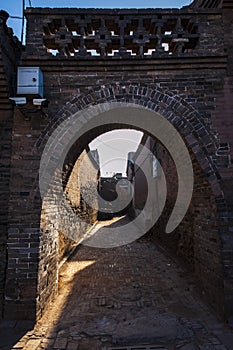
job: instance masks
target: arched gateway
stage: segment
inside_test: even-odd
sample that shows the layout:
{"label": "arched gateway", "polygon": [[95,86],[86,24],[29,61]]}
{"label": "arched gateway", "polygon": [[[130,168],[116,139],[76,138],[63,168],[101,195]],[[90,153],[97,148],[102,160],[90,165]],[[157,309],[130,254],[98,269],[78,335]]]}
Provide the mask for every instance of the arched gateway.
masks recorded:
{"label": "arched gateway", "polygon": [[[123,128],[134,128],[150,134],[146,123],[135,121],[143,118],[156,126],[160,118],[176,129],[186,146],[192,161],[194,180],[193,194],[186,216],[177,228],[170,234],[164,234],[164,224],[169,220],[169,198],[175,195],[168,192],[168,200],[161,219],[152,231],[156,239],[181,258],[196,275],[200,290],[218,314],[227,319],[231,319],[233,310],[232,263],[233,250],[231,239],[233,220],[232,205],[232,146],[233,124],[231,118],[233,80],[232,76],[233,54],[228,34],[233,14],[222,2],[217,8],[209,8],[197,2],[180,10],[111,10],[27,9],[26,14],[28,23],[26,51],[21,54],[18,64],[25,67],[40,67],[44,76],[44,96],[50,102],[48,108],[36,109],[30,101],[23,107],[11,107],[8,102],[0,103],[2,126],[11,133],[11,139],[1,138],[2,147],[10,144],[10,150],[5,157],[6,180],[3,184],[6,205],[1,207],[1,215],[7,219],[2,229],[4,239],[1,268],[4,273],[4,280],[0,291],[3,318],[38,319],[57,290],[59,262],[59,236],[76,227],[66,203],[62,203],[58,213],[51,210],[57,199],[48,192],[42,200],[40,193],[40,182],[47,156],[53,173],[63,156],[62,177],[66,185],[74,170],[79,155],[91,140],[106,131]],[[7,85],[11,87],[9,68],[10,64],[5,57],[5,52],[2,45],[1,65]],[[15,49],[15,44],[3,20],[1,35],[6,38],[5,45]],[[71,239],[67,238],[62,241],[69,248]],[[166,152],[168,147],[158,139],[161,147]],[[170,175],[164,159],[165,175]],[[56,135],[54,143],[51,135]]]}

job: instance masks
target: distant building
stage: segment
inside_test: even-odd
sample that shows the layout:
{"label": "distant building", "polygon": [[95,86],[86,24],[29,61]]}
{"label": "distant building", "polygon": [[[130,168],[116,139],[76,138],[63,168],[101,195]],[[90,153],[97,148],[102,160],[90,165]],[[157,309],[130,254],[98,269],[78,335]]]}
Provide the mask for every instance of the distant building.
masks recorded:
{"label": "distant building", "polygon": [[158,202],[156,199],[158,195],[157,190],[157,177],[158,173],[157,169],[158,165],[157,160],[155,156],[156,148],[156,141],[151,137],[145,134],[144,134],[142,138],[139,146],[136,152],[130,152],[128,156],[127,172],[127,176],[128,180],[132,183],[133,187],[133,198],[131,204],[130,212],[130,216],[136,216],[140,214],[144,207],[148,199],[148,183],[151,183],[149,201],[150,199],[149,210],[145,213],[144,211],[144,221],[150,221],[153,216],[153,212],[157,211]]}
{"label": "distant building", "polygon": [[131,182],[133,181],[134,173],[134,160],[135,152],[129,152],[128,155],[127,165],[126,172],[127,179]]}
{"label": "distant building", "polygon": [[93,150],[90,151],[90,152],[93,158],[98,165],[100,165],[99,154],[97,149]]}

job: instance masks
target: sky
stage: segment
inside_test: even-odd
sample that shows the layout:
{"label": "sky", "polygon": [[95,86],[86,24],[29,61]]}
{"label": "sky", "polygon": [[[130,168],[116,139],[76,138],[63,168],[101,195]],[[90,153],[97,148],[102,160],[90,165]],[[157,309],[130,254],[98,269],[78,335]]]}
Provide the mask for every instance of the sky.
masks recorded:
{"label": "sky", "polygon": [[[116,130],[100,136],[90,144],[90,149],[98,149],[100,160],[101,176],[112,176],[113,173],[122,172],[125,176],[128,152],[135,151],[137,148],[143,133],[131,130]],[[188,5],[193,1],[189,0],[131,0],[113,0],[109,1],[105,0],[78,0],[25,0],[26,7],[32,6],[33,7],[67,7],[90,8],[180,8]],[[8,12],[12,16],[22,17],[23,9],[23,0],[0,0],[0,8]],[[13,28],[15,34],[20,38],[22,29],[22,19],[17,19],[9,18],[7,24]]]}
{"label": "sky", "polygon": [[[189,0],[126,0],[112,0],[110,1],[104,0],[43,0],[25,0],[26,7],[29,7],[30,3],[34,7],[67,7],[90,8],[179,8],[188,5],[193,1]],[[8,12],[12,16],[17,16],[22,17],[22,6],[23,0],[0,0],[0,8]],[[22,20],[18,19],[9,18],[8,22],[8,26],[12,27],[15,34],[20,38],[21,34]]]}
{"label": "sky", "polygon": [[126,170],[127,165],[128,153],[131,152],[136,151],[142,137],[143,133],[135,130],[126,130],[114,130],[103,134],[91,142],[90,147],[91,150],[98,149],[100,160],[100,172],[102,177],[110,177],[114,175],[114,173],[120,172],[124,177]]}

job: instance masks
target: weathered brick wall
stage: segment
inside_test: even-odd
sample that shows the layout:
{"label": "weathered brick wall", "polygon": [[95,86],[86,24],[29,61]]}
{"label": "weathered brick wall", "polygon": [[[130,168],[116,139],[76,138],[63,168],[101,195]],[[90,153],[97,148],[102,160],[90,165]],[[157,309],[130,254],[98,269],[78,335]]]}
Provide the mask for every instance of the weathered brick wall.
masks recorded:
{"label": "weathered brick wall", "polygon": [[62,176],[68,180],[64,184],[64,197],[60,203],[54,197],[54,191],[57,191],[58,182],[55,179],[52,190],[49,190],[45,196],[43,202],[41,220],[41,225],[42,235],[41,233],[38,279],[37,317],[40,318],[49,301],[53,298],[57,291],[58,285],[58,279],[59,265],[65,257],[69,256],[73,249],[77,244],[86,232],[90,225],[94,223],[97,219],[97,210],[90,209],[85,204],[85,211],[82,207],[86,201],[81,199],[83,192],[87,193],[92,203],[97,205],[97,199],[93,187],[97,188],[98,180],[97,176],[98,170],[98,166],[87,152],[88,149],[83,151],[74,164],[65,164],[63,169],[69,169],[69,177]]}
{"label": "weathered brick wall", "polygon": [[[41,115],[37,113],[32,116],[31,120],[26,120],[21,112],[15,107],[12,137],[12,144],[10,190],[8,224],[8,258],[7,275],[5,291],[5,310],[4,317],[12,319],[35,319],[35,313],[36,307],[38,271],[40,232],[41,199],[38,187],[38,172],[40,161],[40,156],[35,148],[35,141],[42,130],[44,120]],[[50,245],[49,237],[47,237]]]}
{"label": "weathered brick wall", "polygon": [[[98,165],[97,165],[89,152],[88,146],[80,155],[74,165],[70,165],[72,169],[71,173],[66,184],[64,184],[64,192],[68,200],[73,211],[79,215],[82,220],[86,223],[86,228],[84,225],[83,228],[84,232],[80,231],[80,238],[85,232],[88,227],[89,229],[89,225],[95,223],[97,219],[98,214],[98,210],[92,208],[86,203],[85,199],[91,202],[95,208],[98,208],[98,204],[96,194],[98,183]],[[59,255],[61,260],[64,255],[68,253],[73,246],[74,242],[70,242],[61,230],[60,237],[60,250]]]}
{"label": "weathered brick wall", "polygon": [[[228,215],[224,215],[224,218],[229,228],[225,228],[223,234],[224,239],[227,243],[223,251],[224,259],[224,273],[228,280],[225,284],[226,294],[226,299],[231,300],[231,298],[233,287],[233,276],[232,272],[233,266],[233,254],[229,253],[232,247],[233,219],[233,142],[233,120],[232,116],[233,106],[233,46],[232,38],[233,24],[233,5],[232,1],[226,0],[222,2],[224,7],[223,13],[224,35],[225,47],[228,54],[228,65],[227,76],[224,80],[224,92],[220,95],[221,97],[216,99],[217,109],[222,119],[222,124],[224,125],[224,129],[220,128],[219,137],[223,139],[224,144],[221,151],[225,151],[226,152],[225,157],[228,156],[231,166],[225,166],[221,173],[222,177],[222,186],[227,203],[228,211]],[[232,300],[229,304],[228,315],[232,318],[233,310],[233,304]],[[224,148],[227,144],[227,152]]]}
{"label": "weathered brick wall", "polygon": [[[167,197],[164,209],[162,214],[158,221],[148,234],[161,244],[184,263],[187,268],[196,275],[198,282],[198,292],[205,297],[207,301],[219,314],[223,315],[223,267],[221,259],[221,240],[219,235],[218,214],[214,196],[207,178],[197,161],[193,153],[189,150],[192,160],[194,172],[194,186],[192,198],[187,212],[184,218],[178,227],[172,233],[166,233],[165,230],[170,216],[175,205],[179,186],[176,167],[172,158],[164,146],[150,137],[144,135],[144,140],[143,144],[153,153],[153,148],[157,159],[160,163],[166,178]],[[147,187],[147,180],[152,186],[152,190],[150,190],[150,195],[153,199],[148,213],[144,216],[144,220],[153,215],[150,210],[155,210],[154,206],[159,197],[158,190],[162,185],[162,179],[161,175],[156,178],[152,178],[152,163],[151,158],[139,147],[134,158],[137,165],[135,165],[134,192],[133,206],[136,213],[142,211],[148,196]],[[155,147],[152,144],[156,142]],[[142,171],[138,171],[142,167]]]}
{"label": "weathered brick wall", "polygon": [[[87,153],[84,151],[79,159],[80,163],[78,177],[79,175],[79,185],[81,192],[81,201],[83,201],[82,209],[82,215],[85,220],[88,224],[93,224],[97,220],[98,212],[97,207],[98,209],[98,199],[96,196],[99,178],[99,167],[94,160],[89,152],[89,150],[87,147]],[[84,203],[86,198],[89,204]],[[89,203],[93,206],[91,208]]]}
{"label": "weathered brick wall", "polygon": [[13,38],[13,32],[6,26],[6,22],[8,15],[4,11],[0,11],[0,92],[0,172],[1,176],[0,177],[0,318],[2,317],[3,309],[3,300],[5,280],[6,260],[6,246],[8,223],[8,211],[9,189],[11,154],[12,127],[13,121],[13,108],[9,100],[9,96],[13,93],[15,85],[15,75],[17,56],[20,50],[20,46],[16,38]]}
{"label": "weathered brick wall", "polygon": [[[167,197],[165,209],[158,222],[152,230],[154,238],[157,240],[173,254],[185,263],[186,267],[195,274],[198,281],[197,291],[204,296],[207,302],[216,310],[218,314],[223,315],[223,267],[221,255],[221,239],[219,235],[219,222],[216,203],[213,193],[207,178],[197,161],[193,153],[190,150],[193,165],[194,175],[194,186],[192,198],[189,208],[184,218],[179,226],[170,234],[165,234],[165,229],[170,215],[175,204],[178,186],[178,182],[175,164],[166,150],[161,144],[157,144],[156,151],[157,158],[161,160],[161,164],[165,174],[167,185]],[[160,182],[158,178],[158,187]]]}
{"label": "weathered brick wall", "polygon": [[[165,229],[169,218],[175,205],[176,200],[178,191],[178,185],[177,170],[175,166],[174,161],[169,154],[164,146],[157,142],[155,151],[156,157],[159,161],[165,175],[166,181],[167,194],[165,206],[162,214],[152,231],[153,236],[156,238],[174,254],[176,255],[179,249],[181,250],[181,254],[184,260],[188,262],[189,267],[192,269],[193,265],[193,242],[188,242],[190,236],[193,237],[191,226],[187,233],[183,226],[182,234],[182,238],[177,229],[169,234],[165,234]],[[161,181],[160,176],[157,180],[157,185],[159,188]],[[182,220],[182,225],[184,222]]]}
{"label": "weathered brick wall", "polygon": [[222,239],[220,233],[220,221],[218,216],[218,212],[215,195],[214,196],[208,180],[196,161],[194,160],[195,181],[194,186],[194,190],[191,211],[191,218],[193,218],[193,244],[195,264],[195,273],[198,279],[198,291],[203,294],[206,300],[217,312],[221,316],[227,316],[226,310],[224,307],[224,274],[222,256]]}
{"label": "weathered brick wall", "polygon": [[[134,215],[137,216],[138,214],[143,215],[143,223],[151,228],[154,224],[152,220],[157,216],[162,205],[159,200],[161,192],[157,186],[158,182],[157,180],[157,176],[153,176],[153,160],[152,155],[154,152],[156,140],[152,139],[152,137],[148,137],[145,133],[141,140],[140,145],[134,156],[134,162],[133,193],[133,197],[132,204]],[[145,205],[148,205],[147,210],[144,209]],[[133,212],[130,210],[130,216]],[[160,170],[158,168],[158,173]]]}

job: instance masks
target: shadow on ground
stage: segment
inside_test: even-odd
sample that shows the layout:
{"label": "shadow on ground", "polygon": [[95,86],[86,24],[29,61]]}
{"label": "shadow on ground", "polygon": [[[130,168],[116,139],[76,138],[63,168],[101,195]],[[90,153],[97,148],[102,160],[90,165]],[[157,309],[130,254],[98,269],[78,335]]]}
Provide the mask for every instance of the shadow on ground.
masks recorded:
{"label": "shadow on ground", "polygon": [[[73,255],[60,271],[60,293],[50,311],[38,325],[36,333],[42,334],[46,323],[47,328],[44,334],[40,349],[50,350],[54,349],[95,350],[106,349],[116,346],[144,346],[148,344],[156,346],[162,346],[166,349],[194,350],[211,348],[215,349],[217,344],[223,350],[227,349],[220,340],[220,336],[227,333],[233,341],[233,334],[220,323],[195,292],[196,284],[191,275],[180,266],[170,257],[166,255],[152,242],[144,238],[127,245],[109,249],[101,249],[84,246],[79,246]],[[96,228],[100,231],[106,232],[108,227],[118,227],[126,224],[129,218],[123,217],[113,221],[101,223]]]}
{"label": "shadow on ground", "polygon": [[11,350],[14,345],[30,330],[32,330],[34,326],[34,323],[30,321],[19,321],[21,322],[13,321],[0,321],[0,350]]}

